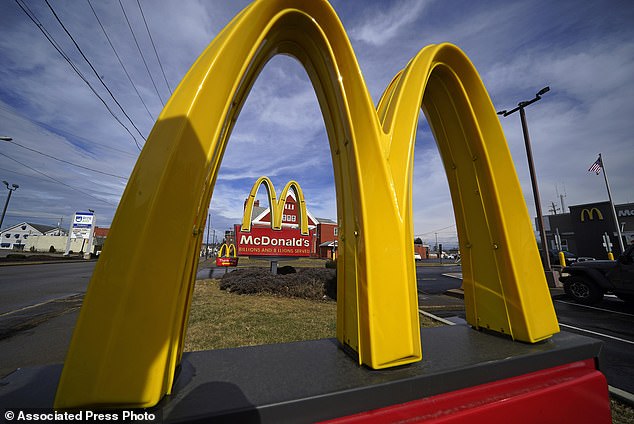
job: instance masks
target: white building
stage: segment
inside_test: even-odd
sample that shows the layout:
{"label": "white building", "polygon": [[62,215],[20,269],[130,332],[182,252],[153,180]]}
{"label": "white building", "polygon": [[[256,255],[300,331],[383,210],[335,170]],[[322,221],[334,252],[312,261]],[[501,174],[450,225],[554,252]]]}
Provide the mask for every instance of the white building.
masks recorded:
{"label": "white building", "polygon": [[67,232],[58,227],[33,223],[23,222],[0,231],[0,249],[10,250],[8,249],[24,250],[29,237],[42,236],[66,236]]}

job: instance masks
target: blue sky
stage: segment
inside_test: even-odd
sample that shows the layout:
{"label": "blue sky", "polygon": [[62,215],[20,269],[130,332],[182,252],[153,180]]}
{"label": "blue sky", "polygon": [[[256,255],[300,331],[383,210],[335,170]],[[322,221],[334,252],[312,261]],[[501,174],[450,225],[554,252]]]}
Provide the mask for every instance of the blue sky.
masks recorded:
{"label": "blue sky", "polygon": [[[634,202],[631,168],[634,155],[634,25],[634,4],[630,1],[458,1],[446,0],[331,1],[347,30],[368,87],[375,103],[395,73],[425,45],[450,41],[464,50],[477,68],[497,109],[510,109],[548,84],[552,90],[526,110],[544,213],[565,194],[565,206],[607,200],[603,178],[586,171],[600,152],[604,155],[615,203]],[[96,210],[99,226],[108,226],[139,153],[135,143],[144,143],[96,78],[43,0],[9,0],[0,2],[0,64],[0,135],[14,138],[12,142],[0,142],[0,179],[21,185],[11,199],[3,227],[24,221],[67,226],[74,211]],[[135,0],[121,1],[144,56],[140,56],[118,1],[48,1],[144,137],[148,134],[162,106],[196,58],[247,1],[139,0],[165,74],[164,78]],[[299,182],[314,216],[335,219],[336,209],[332,168],[324,126],[316,97],[303,68],[292,58],[277,56],[265,68],[248,98],[229,143],[211,204],[212,225],[218,234],[240,220],[243,201],[256,177],[267,174],[279,188],[292,178]],[[434,141],[421,115],[416,147],[414,186],[414,232],[428,242],[456,243],[456,231],[446,178]],[[501,119],[530,213],[534,215],[534,204],[518,114]],[[132,134],[136,141],[114,118],[20,8],[26,4]],[[92,5],[133,82],[133,88],[93,14]],[[4,205],[7,193],[2,185],[0,200]],[[146,60],[152,81],[142,61]]]}

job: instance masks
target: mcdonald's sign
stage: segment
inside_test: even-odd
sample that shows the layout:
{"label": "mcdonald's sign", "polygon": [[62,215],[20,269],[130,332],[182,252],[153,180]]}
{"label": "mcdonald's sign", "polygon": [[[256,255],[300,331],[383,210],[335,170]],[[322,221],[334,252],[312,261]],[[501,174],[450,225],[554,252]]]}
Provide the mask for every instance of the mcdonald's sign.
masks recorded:
{"label": "mcdonald's sign", "polygon": [[[313,232],[309,230],[306,203],[300,185],[295,181],[288,182],[280,194],[278,200],[274,185],[268,177],[262,176],[256,181],[251,190],[245,206],[242,224],[235,227],[237,250],[239,255],[250,256],[283,257],[310,257],[313,238]],[[263,184],[266,188],[270,207],[270,227],[253,227],[251,219],[254,202],[258,190]],[[292,214],[289,218],[299,217],[299,228],[282,227],[285,215],[285,205],[290,189],[294,192],[298,208],[297,215]]]}
{"label": "mcdonald's sign", "polygon": [[217,255],[216,260],[216,266],[226,267],[237,266],[238,262],[238,256],[237,258],[236,248],[234,244],[229,244],[223,243],[220,248]]}
{"label": "mcdonald's sign", "polygon": [[[335,180],[339,230],[339,255],[337,265],[337,339],[356,362],[377,370],[421,361],[422,354],[413,245],[412,190],[416,129],[422,106],[434,136],[447,174],[462,254],[465,318],[473,328],[493,331],[516,340],[535,344],[560,331],[536,245],[528,211],[503,131],[489,96],[473,64],[460,49],[448,43],[427,46],[410,59],[386,89],[375,107],[344,27],[327,1],[256,0],[235,17],[199,57],[172,95],[148,137],[119,204],[102,257],[95,267],[60,378],[55,401],[55,408],[150,407],[173,390],[175,372],[181,360],[195,273],[208,207],[231,131],[253,84],[266,63],[276,54],[293,55],[306,69],[321,105],[330,145]],[[270,197],[273,232],[281,228],[280,206],[286,189],[294,189],[301,203],[304,199],[297,184],[289,181],[278,201],[268,179],[262,178]],[[148,246],[162,245],[167,232],[173,248],[147,255]],[[300,234],[309,234],[304,215],[300,216]],[[243,222],[241,231],[250,232],[250,222]]]}
{"label": "mcdonald's sign", "polygon": [[595,213],[598,220],[600,221],[604,220],[602,212],[597,208],[595,207],[589,208],[591,209],[586,208],[582,209],[582,210],[580,214],[580,220],[581,222],[585,222],[586,218],[587,217],[589,221],[593,221],[595,218]]}

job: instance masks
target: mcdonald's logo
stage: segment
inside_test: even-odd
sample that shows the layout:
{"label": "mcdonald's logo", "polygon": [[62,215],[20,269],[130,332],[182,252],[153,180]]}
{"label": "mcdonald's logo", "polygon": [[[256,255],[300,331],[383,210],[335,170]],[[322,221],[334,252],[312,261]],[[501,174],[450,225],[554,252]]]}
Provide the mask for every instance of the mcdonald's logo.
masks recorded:
{"label": "mcdonald's logo", "polygon": [[275,188],[271,180],[265,176],[261,176],[254,184],[251,190],[244,209],[244,213],[241,228],[242,233],[251,231],[251,220],[254,202],[260,186],[265,186],[268,197],[271,215],[271,227],[275,230],[280,230],[282,227],[282,217],[284,213],[284,207],[289,191],[293,190],[299,205],[300,229],[302,235],[309,235],[308,224],[308,219],[305,200],[302,189],[296,181],[292,180],[287,183],[280,194],[277,200]]}
{"label": "mcdonald's logo", "polygon": [[229,244],[223,243],[220,248],[217,255],[216,260],[216,265],[226,267],[233,266],[237,266],[238,262],[237,254],[236,252],[236,248],[234,244]]}
{"label": "mcdonald's logo", "polygon": [[585,222],[586,217],[587,215],[588,220],[592,221],[594,220],[595,212],[597,217],[597,218],[600,222],[604,219],[602,213],[598,208],[594,207],[589,209],[588,208],[584,208],[581,212],[580,217],[581,222]]}
{"label": "mcdonald's logo", "polygon": [[[54,408],[151,407],[171,392],[182,352],[195,275],[193,259],[201,245],[208,206],[233,126],[253,84],[265,64],[276,54],[292,55],[302,63],[314,85],[326,125],[334,171],[339,227],[339,250],[337,280],[337,338],[359,363],[377,370],[411,363],[422,359],[413,237],[412,199],[414,142],[421,107],[425,112],[447,174],[462,255],[464,298],[467,322],[476,329],[488,329],[531,344],[551,337],[559,328],[537,248],[531,222],[510,152],[493,104],[473,64],[459,48],[449,44],[429,45],[416,54],[388,85],[376,107],[372,101],[345,29],[328,1],[256,0],[237,15],[206,49],[183,78],[153,127],[120,201],[102,257],[95,267],[58,385]],[[257,180],[268,188],[273,228],[281,228],[280,215],[286,191],[292,188],[303,202],[301,190],[295,182],[288,182],[278,201],[269,179]],[[172,247],[147,255],[148,246],[162,245],[167,232]],[[129,307],[113,312],[112,302]],[[302,212],[301,232],[307,230]]]}

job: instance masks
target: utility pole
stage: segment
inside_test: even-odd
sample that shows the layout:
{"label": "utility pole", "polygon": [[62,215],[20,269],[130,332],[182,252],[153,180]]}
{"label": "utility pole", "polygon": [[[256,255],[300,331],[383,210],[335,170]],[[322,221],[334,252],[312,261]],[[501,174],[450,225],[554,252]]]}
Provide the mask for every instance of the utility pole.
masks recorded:
{"label": "utility pole", "polygon": [[1,218],[0,219],[0,230],[2,227],[2,223],[3,223],[8,205],[11,198],[12,193],[20,187],[16,184],[12,184],[11,187],[7,181],[3,181],[3,182],[6,186],[9,192],[8,195],[7,199],[5,203]]}
{"label": "utility pole", "polygon": [[211,217],[210,213],[208,213],[207,230],[206,247],[205,254],[205,258],[208,258],[209,256],[209,239],[210,231]]}
{"label": "utility pole", "polygon": [[525,108],[535,102],[541,99],[541,96],[551,89],[548,87],[543,87],[536,95],[533,99],[519,102],[517,107],[509,111],[503,110],[496,113],[505,117],[519,110],[529,168],[534,198],[538,224],[542,248],[542,252],[545,266],[546,273],[552,273],[549,251],[545,232],[540,198],[537,181],[535,173],[533,158],[525,112]]}
{"label": "utility pole", "polygon": [[553,215],[557,215],[558,209],[559,209],[554,201],[551,201],[551,206],[549,210]]}

